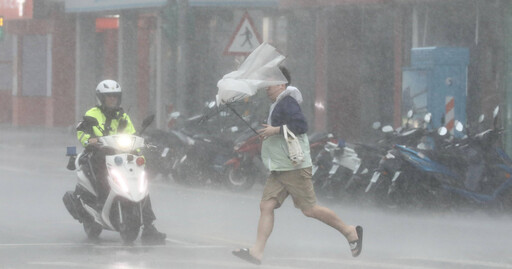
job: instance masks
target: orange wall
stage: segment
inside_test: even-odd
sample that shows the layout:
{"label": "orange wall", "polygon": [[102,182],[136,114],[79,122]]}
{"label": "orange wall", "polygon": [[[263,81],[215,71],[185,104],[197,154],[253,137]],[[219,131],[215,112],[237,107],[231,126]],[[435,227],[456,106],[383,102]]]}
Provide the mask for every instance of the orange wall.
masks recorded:
{"label": "orange wall", "polygon": [[52,33],[53,37],[52,60],[52,103],[48,109],[53,109],[49,112],[53,113],[52,120],[53,118],[52,126],[61,126],[74,125],[75,117],[75,30],[75,25],[73,20],[57,18],[55,23],[56,27]]}
{"label": "orange wall", "polygon": [[[25,126],[29,125],[42,126],[61,126],[74,125],[75,117],[75,54],[75,23],[73,19],[65,18],[63,14],[56,12],[49,19],[43,20],[38,20],[16,21],[10,22],[9,29],[9,34],[20,35],[19,42],[24,42],[22,36],[30,34],[52,34],[52,73],[51,96],[22,96],[21,88],[18,89],[18,96],[6,96],[0,95],[0,105],[6,104],[7,107],[12,107],[12,124],[15,126]],[[0,113],[4,114],[4,109],[0,107]],[[21,76],[22,70],[18,69],[17,72]],[[18,53],[22,53],[19,43]],[[2,121],[4,116],[0,116],[0,122]],[[20,82],[22,77],[18,77],[18,82]],[[18,56],[19,61],[22,56]],[[11,95],[10,91],[7,95]]]}
{"label": "orange wall", "polygon": [[13,96],[13,125],[16,126],[46,126],[48,120],[51,120],[51,115],[47,115],[48,107],[47,107],[50,103],[48,97],[23,97]]}

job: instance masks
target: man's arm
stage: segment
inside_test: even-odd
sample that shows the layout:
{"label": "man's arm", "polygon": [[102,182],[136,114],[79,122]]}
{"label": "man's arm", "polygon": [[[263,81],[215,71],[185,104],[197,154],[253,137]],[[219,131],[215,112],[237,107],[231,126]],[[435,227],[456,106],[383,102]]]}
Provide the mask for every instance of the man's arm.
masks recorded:
{"label": "man's arm", "polygon": [[[284,119],[281,125],[287,125],[288,129],[297,135],[307,133],[308,129],[308,125],[305,117],[297,101],[292,97],[288,97],[282,100],[282,108]],[[280,133],[282,133],[282,129],[281,127]]]}
{"label": "man's arm", "polygon": [[[77,127],[77,137],[80,143],[85,147],[91,142],[91,138],[95,138],[102,135],[102,131],[97,127],[99,126],[89,126],[81,125],[84,123],[80,123]],[[85,116],[87,116],[95,118],[99,121],[98,114],[94,107],[85,113]]]}
{"label": "man's arm", "polygon": [[264,124],[265,128],[260,131],[259,132],[262,137],[267,137],[271,135],[279,134],[283,134],[282,126],[287,125],[288,129],[297,135],[303,134],[307,132],[308,128],[307,122],[301,110],[300,106],[297,102],[293,97],[288,96],[281,100],[276,106],[272,114],[272,126]]}
{"label": "man's arm", "polygon": [[90,134],[86,133],[83,131],[77,131],[77,137],[80,143],[85,147],[88,145],[88,141],[91,136]]}

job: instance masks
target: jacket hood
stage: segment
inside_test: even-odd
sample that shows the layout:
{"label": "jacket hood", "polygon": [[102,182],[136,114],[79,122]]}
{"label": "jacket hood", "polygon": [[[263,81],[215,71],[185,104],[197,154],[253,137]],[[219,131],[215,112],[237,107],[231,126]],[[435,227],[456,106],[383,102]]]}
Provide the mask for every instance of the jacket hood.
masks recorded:
{"label": "jacket hood", "polygon": [[300,104],[303,102],[303,98],[301,92],[296,87],[292,86],[288,86],[276,99],[277,100],[273,103],[277,103],[282,99],[287,96],[291,96],[292,97]]}
{"label": "jacket hood", "polygon": [[302,95],[300,91],[296,87],[292,86],[288,86],[276,99],[276,101],[271,104],[269,113],[267,121],[267,124],[272,125],[271,118],[272,113],[275,107],[284,97],[289,96],[293,97],[297,102],[300,105],[303,101]]}

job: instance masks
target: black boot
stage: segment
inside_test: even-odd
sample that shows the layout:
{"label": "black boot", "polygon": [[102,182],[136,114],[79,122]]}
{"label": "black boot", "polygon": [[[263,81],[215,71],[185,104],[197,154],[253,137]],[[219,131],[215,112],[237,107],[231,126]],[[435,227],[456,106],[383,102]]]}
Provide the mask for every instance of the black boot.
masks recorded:
{"label": "black boot", "polygon": [[84,211],[85,211],[76,195],[73,191],[68,191],[64,194],[63,199],[63,201],[65,206],[74,219],[78,220],[81,224],[85,217]]}
{"label": "black boot", "polygon": [[144,244],[158,245],[162,245],[165,244],[166,234],[158,231],[154,225],[152,224],[145,224],[142,231],[141,238],[141,242]]}

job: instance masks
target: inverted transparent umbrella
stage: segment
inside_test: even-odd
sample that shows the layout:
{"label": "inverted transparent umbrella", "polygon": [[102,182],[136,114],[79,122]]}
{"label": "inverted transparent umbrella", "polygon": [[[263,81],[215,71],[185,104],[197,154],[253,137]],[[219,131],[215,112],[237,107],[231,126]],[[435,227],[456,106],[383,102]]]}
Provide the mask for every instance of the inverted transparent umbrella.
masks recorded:
{"label": "inverted transparent umbrella", "polygon": [[[244,98],[255,95],[258,90],[265,89],[270,86],[284,84],[288,83],[278,66],[285,60],[285,56],[281,55],[273,46],[265,42],[256,48],[245,60],[238,69],[225,75],[217,82],[218,91],[216,98],[217,105],[225,105],[231,109],[237,116],[244,119],[229,105]],[[253,131],[257,133],[247,122],[246,123]]]}

